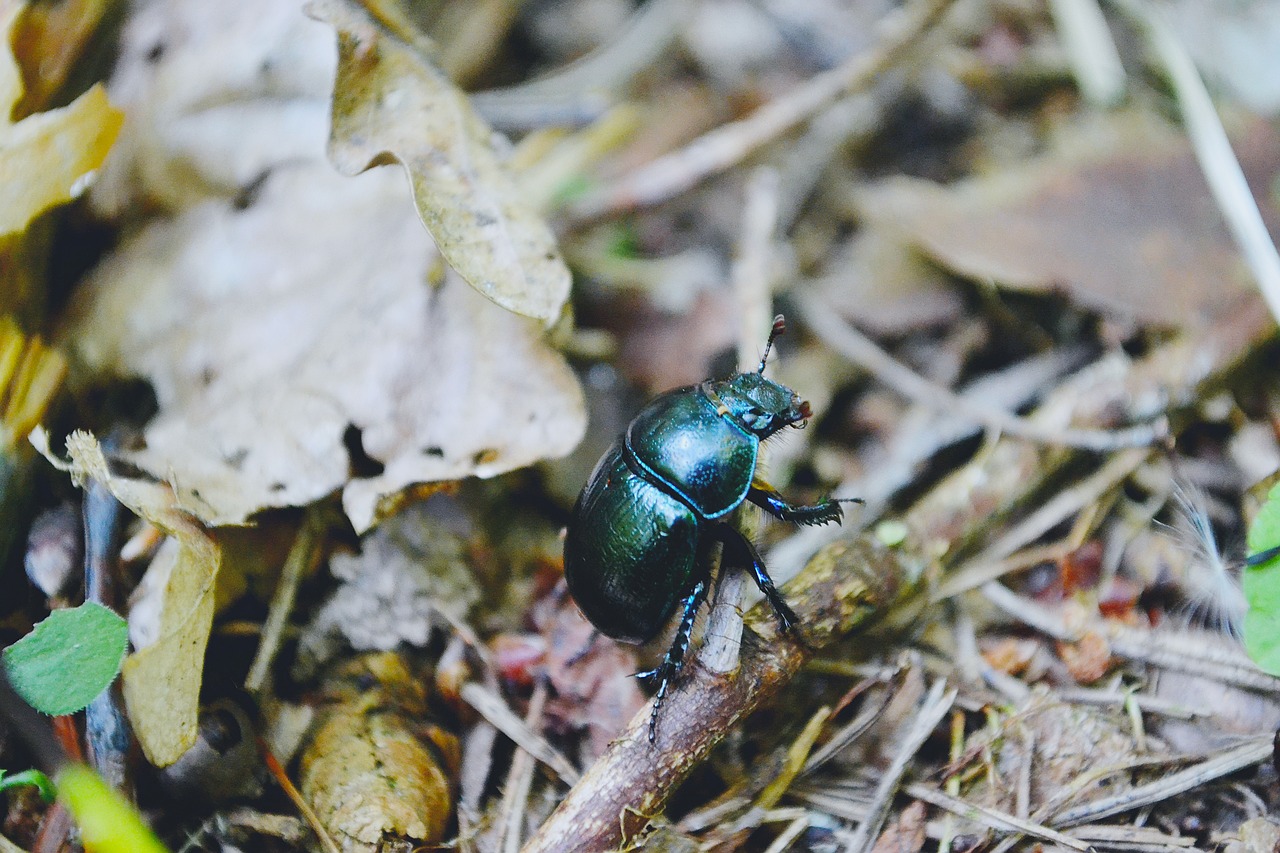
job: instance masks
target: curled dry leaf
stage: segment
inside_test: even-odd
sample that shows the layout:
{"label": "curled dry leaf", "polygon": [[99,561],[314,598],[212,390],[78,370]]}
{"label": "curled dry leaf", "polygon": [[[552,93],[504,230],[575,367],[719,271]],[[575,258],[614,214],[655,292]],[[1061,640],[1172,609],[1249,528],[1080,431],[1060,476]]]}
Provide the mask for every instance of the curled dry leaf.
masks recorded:
{"label": "curled dry leaf", "polygon": [[86,432],[75,431],[66,440],[70,463],[57,458],[48,447],[48,435],[39,429],[32,433],[32,442],[51,463],[68,473],[82,487],[90,478],[106,486],[121,503],[174,538],[178,544],[178,553],[164,591],[165,601],[156,642],[126,657],[122,672],[124,697],[133,729],[148,760],[159,767],[174,763],[195,741],[197,734],[198,703],[204,657],[214,611],[216,579],[221,559],[220,548],[201,526],[180,507],[167,484],[112,475],[96,439]]}
{"label": "curled dry leaf", "polygon": [[333,104],[330,158],[341,171],[353,175],[394,158],[408,170],[418,211],[448,263],[483,295],[509,310],[550,323],[558,317],[569,293],[570,275],[548,226],[522,193],[499,157],[492,131],[471,106],[467,98],[431,60],[432,44],[403,25],[392,29],[349,0],[314,0],[306,6],[310,15],[333,26],[338,35],[339,61]]}
{"label": "curled dry leaf", "polygon": [[102,87],[97,84],[68,106],[31,116],[16,123],[9,122],[10,112],[22,98],[23,87],[19,69],[9,49],[11,30],[23,5],[8,2],[0,10],[0,176],[0,236],[20,232],[40,213],[74,198],[86,187],[94,172],[101,164],[120,130],[124,115],[111,106]]}
{"label": "curled dry leaf", "polygon": [[455,762],[460,752],[456,738],[436,727],[427,726],[430,747],[417,737],[427,707],[421,685],[415,681],[402,660],[392,652],[365,655],[342,668],[326,685],[326,692],[335,700],[323,713],[302,754],[300,788],[322,823],[344,851],[370,851],[401,848],[383,845],[407,839],[428,844],[442,839],[452,808],[450,776],[437,760],[436,755]]}
{"label": "curled dry leaf", "polygon": [[[82,361],[98,370],[146,377],[155,388],[160,411],[144,432],[146,445],[130,461],[173,483],[181,504],[207,524],[238,524],[263,508],[303,505],[341,489],[346,511],[359,532],[375,524],[385,503],[413,484],[495,475],[569,452],[586,429],[582,391],[564,359],[544,342],[542,324],[513,314],[484,299],[447,268],[418,219],[403,177],[397,169],[375,169],[352,179],[340,176],[324,158],[323,139],[335,50],[327,27],[304,18],[296,0],[266,0],[252,7],[177,0],[143,5],[129,23],[112,87],[131,119],[95,193],[101,210],[128,211],[160,199],[171,214],[144,225],[93,273],[74,304],[65,337]],[[348,447],[357,442],[370,461],[355,475]]]}

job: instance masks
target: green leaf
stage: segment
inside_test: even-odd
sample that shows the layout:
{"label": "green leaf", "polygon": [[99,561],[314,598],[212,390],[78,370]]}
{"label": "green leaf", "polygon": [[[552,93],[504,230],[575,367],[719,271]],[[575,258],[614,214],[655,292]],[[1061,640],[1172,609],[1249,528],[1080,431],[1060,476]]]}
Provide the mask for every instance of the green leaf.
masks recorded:
{"label": "green leaf", "polygon": [[1260,668],[1273,675],[1280,675],[1280,553],[1276,550],[1280,545],[1280,482],[1271,488],[1266,501],[1257,515],[1248,533],[1248,549],[1251,556],[1244,570],[1243,587],[1249,606],[1244,623],[1244,636],[1246,651]]}
{"label": "green leaf", "polygon": [[28,703],[46,715],[67,715],[83,709],[111,683],[119,673],[126,649],[128,631],[126,622],[110,609],[95,603],[87,603],[75,608],[58,610],[34,627],[31,633],[3,651],[3,661],[13,686]]}

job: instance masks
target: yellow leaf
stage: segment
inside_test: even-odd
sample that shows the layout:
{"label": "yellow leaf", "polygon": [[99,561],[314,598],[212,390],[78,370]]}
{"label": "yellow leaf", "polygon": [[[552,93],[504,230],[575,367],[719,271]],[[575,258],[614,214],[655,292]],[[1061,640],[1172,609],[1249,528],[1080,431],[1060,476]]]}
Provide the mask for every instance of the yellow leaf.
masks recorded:
{"label": "yellow leaf", "polygon": [[48,435],[41,428],[32,433],[31,441],[54,466],[69,473],[79,486],[92,479],[106,486],[121,503],[174,538],[178,544],[178,554],[165,588],[157,641],[127,657],[123,667],[123,692],[131,723],[146,757],[152,764],[163,767],[174,762],[195,742],[203,662],[214,610],[215,583],[221,559],[221,550],[205,529],[178,505],[173,492],[167,484],[112,475],[97,440],[87,432],[75,431],[66,439],[70,463],[58,459],[48,448]]}
{"label": "yellow leaf", "polygon": [[111,106],[102,87],[96,85],[68,106],[28,117],[13,125],[7,118],[23,92],[18,67],[7,47],[14,22],[21,7],[9,6],[0,24],[6,49],[0,49],[0,140],[0,236],[21,231],[39,214],[50,208],[73,199],[86,187],[94,172],[103,162],[121,127],[124,115]]}

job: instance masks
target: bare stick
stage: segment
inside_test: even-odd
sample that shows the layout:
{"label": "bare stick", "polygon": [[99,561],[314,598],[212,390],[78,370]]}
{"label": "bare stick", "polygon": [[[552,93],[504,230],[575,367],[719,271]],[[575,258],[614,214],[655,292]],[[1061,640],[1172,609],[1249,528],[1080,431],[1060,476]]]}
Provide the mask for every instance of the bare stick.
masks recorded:
{"label": "bare stick", "polygon": [[891,388],[915,402],[933,407],[945,413],[956,414],[978,421],[991,429],[1031,441],[1101,451],[1155,444],[1167,434],[1167,426],[1162,419],[1151,424],[1110,431],[1048,427],[1004,410],[986,407],[922,377],[895,359],[863,334],[843,321],[835,311],[811,295],[799,299],[805,322],[838,352],[862,366]]}
{"label": "bare stick", "polygon": [[911,726],[895,754],[889,768],[881,775],[871,802],[867,819],[861,822],[852,841],[845,848],[853,853],[864,853],[872,846],[879,834],[893,797],[912,759],[954,703],[957,693],[956,689],[946,690],[945,680],[936,681],[923,701]]}
{"label": "bare stick", "polygon": [[921,566],[903,552],[889,550],[868,536],[847,542],[837,542],[820,552],[783,592],[801,620],[797,632],[780,633],[767,602],[749,611],[738,674],[728,677],[707,672],[694,658],[664,704],[664,722],[653,745],[647,739],[649,708],[643,708],[526,845],[523,853],[548,853],[570,849],[613,850],[642,831],[652,817],[661,812],[669,796],[730,730],[762,703],[773,697],[816,651],[842,636],[866,629],[895,603],[911,596]]}
{"label": "bare stick", "polygon": [[709,176],[736,165],[756,149],[807,120],[838,97],[867,87],[930,29],[950,5],[951,0],[923,0],[907,9],[876,49],[852,57],[842,65],[814,77],[794,91],[757,109],[752,115],[710,131],[683,148],[661,157],[573,207],[572,215],[578,219],[588,219],[656,204],[687,190]]}

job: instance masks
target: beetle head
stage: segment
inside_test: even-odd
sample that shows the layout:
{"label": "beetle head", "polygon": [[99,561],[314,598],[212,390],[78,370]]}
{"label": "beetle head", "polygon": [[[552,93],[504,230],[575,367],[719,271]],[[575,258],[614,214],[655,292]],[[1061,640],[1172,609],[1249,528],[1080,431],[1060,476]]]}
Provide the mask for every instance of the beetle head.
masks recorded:
{"label": "beetle head", "polygon": [[757,372],[738,374],[730,379],[720,382],[711,383],[728,414],[754,435],[763,439],[788,426],[801,425],[811,416],[810,405],[789,388],[764,377]]}

